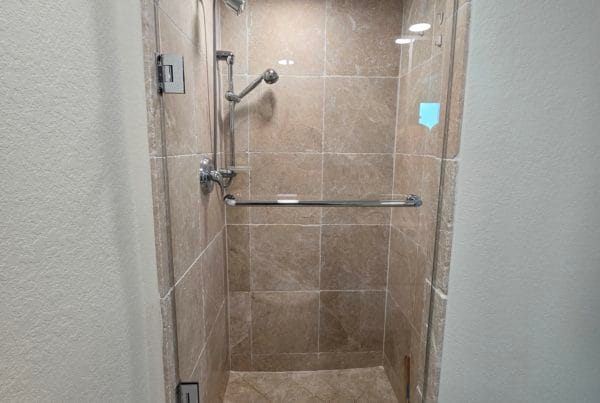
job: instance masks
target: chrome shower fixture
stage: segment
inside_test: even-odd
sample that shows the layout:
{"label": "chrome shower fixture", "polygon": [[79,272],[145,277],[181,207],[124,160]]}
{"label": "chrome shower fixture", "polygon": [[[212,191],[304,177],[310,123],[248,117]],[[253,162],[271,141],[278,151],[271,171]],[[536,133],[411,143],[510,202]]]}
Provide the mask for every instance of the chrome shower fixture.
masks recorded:
{"label": "chrome shower fixture", "polygon": [[224,0],[225,4],[239,16],[243,13],[245,6],[246,0]]}
{"label": "chrome shower fixture", "polygon": [[[220,183],[222,188],[227,188],[236,175],[235,168],[236,164],[235,151],[235,113],[236,105],[246,96],[260,84],[264,81],[266,84],[275,84],[279,79],[278,73],[272,69],[268,69],[264,72],[238,94],[235,93],[233,79],[234,75],[233,68],[235,60],[235,56],[232,51],[222,50],[216,50],[216,60],[215,67],[221,61],[225,61],[227,65],[228,76],[227,79],[227,89],[225,93],[225,98],[229,104],[229,150],[228,167],[221,169],[217,167],[213,170],[219,173],[219,177],[209,178]],[[214,150],[217,150],[218,146],[217,132],[215,131],[213,140],[214,144]],[[213,150],[213,161],[217,161],[217,152]],[[210,192],[211,188],[206,187],[204,190]],[[215,88],[219,87],[215,79]],[[242,4],[244,2],[235,2]]]}
{"label": "chrome shower fixture", "polygon": [[271,69],[267,69],[263,74],[258,77],[244,89],[238,94],[236,94],[232,91],[228,91],[225,95],[226,99],[231,102],[238,103],[247,95],[259,85],[263,81],[269,85],[274,84],[279,80],[279,75],[275,70]]}

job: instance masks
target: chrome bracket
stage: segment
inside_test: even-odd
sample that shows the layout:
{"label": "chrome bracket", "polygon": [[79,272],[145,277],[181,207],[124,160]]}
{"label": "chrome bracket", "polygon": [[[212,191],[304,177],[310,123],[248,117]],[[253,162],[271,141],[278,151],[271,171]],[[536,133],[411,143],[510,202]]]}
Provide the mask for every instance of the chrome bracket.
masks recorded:
{"label": "chrome bracket", "polygon": [[199,383],[180,383],[177,387],[177,403],[199,403]]}
{"label": "chrome bracket", "polygon": [[172,54],[159,54],[157,57],[157,68],[158,90],[160,94],[185,94],[184,60],[183,56]]}

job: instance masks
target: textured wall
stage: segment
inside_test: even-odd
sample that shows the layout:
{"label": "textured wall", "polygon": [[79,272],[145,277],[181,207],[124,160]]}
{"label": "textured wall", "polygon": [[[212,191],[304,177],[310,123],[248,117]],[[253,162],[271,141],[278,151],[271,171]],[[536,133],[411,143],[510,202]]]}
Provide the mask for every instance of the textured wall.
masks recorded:
{"label": "textured wall", "polygon": [[600,293],[600,217],[597,204],[600,194],[599,136],[600,80],[598,72],[600,25],[600,5],[596,0],[570,1],[511,1],[473,1],[471,40],[455,221],[455,233],[440,395],[440,402],[597,402],[600,394]]}
{"label": "textured wall", "polygon": [[0,4],[0,41],[3,84],[0,90],[0,135],[2,190],[0,197],[0,340],[0,401],[162,401],[160,338],[160,318],[153,246],[150,185],[144,103],[140,16],[139,1],[107,1],[99,2],[57,1],[49,3],[6,0]]}
{"label": "textured wall", "polygon": [[[279,194],[293,194],[310,199],[379,198],[392,193],[395,125],[400,47],[393,42],[401,32],[402,4],[392,0],[375,2],[330,0],[275,1],[254,0],[242,17],[235,17],[226,9],[222,14],[222,47],[236,53],[237,89],[269,67],[275,68],[282,78],[273,86],[263,85],[239,105],[237,112],[237,147],[239,164],[251,167],[237,178],[232,191],[243,198],[274,198]],[[282,370],[381,366],[390,221],[390,209],[237,209],[227,209],[229,262],[231,347],[233,369]],[[280,64],[279,60],[292,60],[293,64]]]}
{"label": "textured wall", "polygon": [[[167,400],[172,402],[177,381],[199,382],[202,400],[208,402],[219,401],[222,397],[228,377],[228,342],[224,206],[218,189],[207,196],[201,192],[198,179],[198,170],[202,158],[211,156],[212,90],[212,46],[213,2],[163,0],[158,2],[143,0],[147,101],[157,253],[164,326],[163,346]],[[157,52],[178,54],[184,56],[186,93],[157,95],[155,72],[155,56]]]}

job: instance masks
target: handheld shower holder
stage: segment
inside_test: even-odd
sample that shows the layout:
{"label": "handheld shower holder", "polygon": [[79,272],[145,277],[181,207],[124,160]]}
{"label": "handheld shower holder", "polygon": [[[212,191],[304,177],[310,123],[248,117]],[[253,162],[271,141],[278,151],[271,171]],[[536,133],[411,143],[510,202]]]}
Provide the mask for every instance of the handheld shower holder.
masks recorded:
{"label": "handheld shower holder", "polygon": [[[224,95],[229,104],[229,166],[235,166],[235,112],[236,106],[245,97],[263,82],[270,85],[276,83],[279,79],[278,73],[274,70],[269,68],[256,78],[238,94],[235,93],[233,75],[233,68],[235,60],[235,56],[233,52],[225,50],[217,50],[215,56],[216,60],[215,67],[219,61],[227,62],[227,88]],[[236,174],[234,171],[218,169],[218,156],[217,152],[218,142],[216,129],[213,134],[213,142],[214,146],[213,155],[214,161],[206,161],[200,171],[202,185],[205,192],[211,192],[214,186],[213,182],[217,182],[223,189],[229,186]],[[243,5],[244,1],[240,0],[239,3]],[[217,107],[215,100],[215,111]]]}

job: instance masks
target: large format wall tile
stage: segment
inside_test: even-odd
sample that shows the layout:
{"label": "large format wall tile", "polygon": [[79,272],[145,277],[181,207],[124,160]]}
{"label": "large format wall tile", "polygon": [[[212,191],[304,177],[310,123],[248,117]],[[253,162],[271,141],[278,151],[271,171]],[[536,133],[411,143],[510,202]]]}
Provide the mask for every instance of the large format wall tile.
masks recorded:
{"label": "large format wall tile", "polygon": [[424,157],[411,155],[397,154],[395,163],[394,188],[394,194],[398,195],[417,194],[423,199],[423,206],[416,208],[403,208],[393,209],[392,214],[392,224],[413,239],[417,241],[419,234],[419,218],[421,208],[428,208],[433,204],[430,195],[424,195],[421,188],[424,166]]}
{"label": "large format wall tile", "polygon": [[[154,0],[141,0],[142,28],[142,40],[144,60],[144,72],[146,96],[146,105],[149,148],[150,157],[160,157],[165,156],[162,128],[162,101],[158,91],[158,85],[156,63],[156,55],[159,51],[158,22],[156,17],[157,11]],[[172,385],[165,385],[167,389],[171,389]],[[153,196],[154,199],[161,196]],[[150,169],[154,172],[154,167]]]}
{"label": "large format wall tile", "polygon": [[[164,116],[164,133],[167,155],[178,155],[195,153],[199,152],[198,137],[196,132],[195,91],[195,74],[187,74],[185,84],[186,94],[163,94]],[[160,26],[160,52],[165,53],[174,53],[184,56],[184,66],[193,69],[194,51],[194,45],[179,30],[167,15],[160,10],[159,14]]]}
{"label": "large format wall tile", "polygon": [[375,351],[343,352],[296,353],[264,354],[252,354],[252,371],[308,371],[374,367],[382,365],[382,352],[381,345],[379,350]]}
{"label": "large format wall tile", "polygon": [[[319,224],[321,219],[321,208],[299,208],[295,207],[274,209],[269,207],[257,207],[248,209],[248,221],[252,224],[300,224],[304,225],[315,224]],[[312,174],[312,186],[316,186],[320,188],[320,167],[318,166],[321,156],[316,154],[313,156],[308,156],[308,163],[313,165],[312,169],[318,169],[319,173]],[[317,197],[317,188],[310,188],[311,194],[304,197]],[[254,163],[260,163],[265,160],[257,154]],[[259,180],[258,175],[262,175],[260,168],[254,174],[255,181]],[[282,154],[279,158],[275,158],[275,160],[285,159],[286,154]],[[276,195],[264,195],[261,197],[270,198],[274,198]],[[237,213],[235,219],[242,213]],[[265,161],[270,161],[268,157]]]}
{"label": "large format wall tile", "polygon": [[395,0],[366,1],[362,0],[332,0],[328,2],[327,35],[327,74],[334,75],[383,76],[396,76],[398,72],[400,48],[394,40],[402,35],[402,2]]}
{"label": "large format wall tile", "polygon": [[[426,349],[426,335],[420,332],[417,332],[413,330],[411,334],[411,351],[410,356],[411,356],[410,379],[411,380],[410,387],[411,388],[410,392],[411,396],[415,396],[417,402],[423,401],[422,400],[421,394],[423,390],[424,377],[425,373]],[[425,322],[421,325],[425,326]]]}
{"label": "large format wall tile", "polygon": [[195,39],[197,22],[196,20],[198,13],[199,2],[196,0],[160,0],[158,3],[160,8],[180,30],[184,34],[186,38],[194,43],[198,42],[196,37]]}
{"label": "large format wall tile", "polygon": [[179,363],[179,371],[181,379],[190,379],[197,359],[201,352],[204,345],[205,336],[203,296],[202,295],[202,268],[199,260],[187,273],[185,277],[179,282],[175,288],[175,301],[177,321],[177,340]]}
{"label": "large format wall tile", "polygon": [[[279,207],[275,209],[268,207],[258,207],[250,209],[250,224],[296,224],[303,225],[320,224],[321,220],[321,208],[313,207]],[[307,196],[305,197],[318,198],[316,195]]]}
{"label": "large format wall tile", "polygon": [[393,153],[396,115],[397,78],[387,78],[327,77],[325,83],[325,124],[324,151],[333,152],[374,153]]}
{"label": "large format wall tile", "polygon": [[320,350],[329,352],[344,351],[352,352],[361,351],[377,351],[382,349],[384,326],[385,291],[347,291],[343,292],[333,291],[321,291],[319,339]]}
{"label": "large format wall tile", "polygon": [[417,241],[423,248],[431,263],[433,262],[433,252],[437,222],[437,215],[441,175],[441,160],[436,158],[427,157],[423,159],[423,172],[420,190],[423,201],[423,206],[419,210],[419,227]]}
{"label": "large format wall tile", "polygon": [[322,168],[321,155],[312,154],[286,153],[284,154],[251,154],[250,161],[252,169],[251,174],[250,193],[253,198],[274,198],[278,195],[297,195],[301,197],[320,197],[321,189],[321,176]]}
{"label": "large format wall tile", "polygon": [[151,171],[153,212],[154,224],[155,244],[159,291],[161,298],[165,297],[174,283],[173,274],[171,264],[171,246],[169,236],[169,216],[167,199],[166,178],[166,169],[167,159],[154,157],[150,159]]}
{"label": "large format wall tile", "polygon": [[417,283],[417,271],[423,270],[423,264],[420,260],[419,246],[409,237],[392,225],[391,231],[390,250],[388,277],[388,291],[397,303],[406,317],[412,319],[415,295],[414,290]]}
{"label": "large format wall tile", "polygon": [[[249,10],[250,25],[249,30],[249,73],[254,74],[260,74],[268,67],[277,67],[282,74],[305,75],[322,75],[324,68],[325,46],[325,0],[262,0],[253,2]],[[277,64],[279,60],[293,60],[295,64],[281,65]]]}
{"label": "large format wall tile", "polygon": [[284,77],[275,84],[268,86],[262,85],[250,105],[250,151],[269,152],[321,152],[323,125],[323,78],[306,78]]}
{"label": "large format wall tile", "polygon": [[408,320],[402,313],[396,302],[388,295],[387,299],[386,320],[384,351],[384,360],[386,370],[398,397],[403,399],[406,394],[406,386],[410,378],[410,371],[405,360],[411,359],[412,344],[415,342],[412,338],[413,330]]}
{"label": "large format wall tile", "polygon": [[[323,169],[323,197],[330,199],[375,199],[390,198],[393,179],[393,155],[375,154],[371,155],[361,154],[325,154]],[[323,208],[323,223],[332,224],[388,224],[390,219],[390,209],[384,208],[335,208]]]}
{"label": "large format wall tile", "polygon": [[229,282],[229,291],[250,291],[250,230],[249,226],[243,225],[229,225],[227,228],[227,245],[228,261],[227,259]]}
{"label": "large format wall tile", "polygon": [[[206,44],[203,40],[197,39],[198,41],[193,48],[193,59],[184,62],[187,70],[186,77],[193,74],[195,112],[195,134],[198,139],[198,149],[200,153],[208,153],[212,152],[212,129],[213,123],[212,119],[214,111],[213,98],[214,85],[212,71],[213,61],[211,47],[212,49],[212,42]],[[196,32],[196,36],[200,36],[204,39],[204,32],[200,33]],[[196,31],[200,30],[199,24],[195,24]]]}
{"label": "large format wall tile", "polygon": [[[431,58],[433,51],[433,28],[424,32],[422,36],[416,36],[415,41],[409,46],[403,46],[402,51],[400,71],[401,75],[405,75]],[[408,29],[411,25],[419,23],[430,23],[432,27],[436,24],[435,11],[435,6],[436,0],[404,0],[403,27],[403,33],[410,34]]]}
{"label": "large format wall tile", "polygon": [[216,320],[217,314],[224,304],[226,298],[227,282],[226,284],[225,248],[224,231],[214,239],[202,256],[202,284],[203,288],[206,332],[207,334],[214,325]]}
{"label": "large format wall tile", "polygon": [[251,298],[249,292],[229,292],[229,309],[230,315],[229,319],[230,333],[229,342],[230,346],[231,362],[232,370],[249,370],[251,366],[250,325],[251,327]]}
{"label": "large format wall tile", "polygon": [[162,352],[166,402],[175,402],[176,389],[179,378],[177,342],[177,331],[175,322],[176,314],[175,310],[174,293],[172,293],[161,299],[162,335]]}
{"label": "large format wall tile", "polygon": [[319,364],[319,354],[315,352],[311,353],[291,353],[269,354],[253,354],[252,359],[252,367],[254,371],[311,371],[320,369]]}
{"label": "large format wall tile", "polygon": [[342,198],[354,196],[358,198],[378,198],[385,194],[389,194],[393,179],[393,156],[389,154],[325,154],[324,159],[323,192],[326,197],[338,197]]}
{"label": "large format wall tile", "polygon": [[200,158],[196,156],[187,156],[185,157],[168,157],[167,162],[169,177],[169,190],[170,212],[174,278],[176,282],[185,271],[196,259],[200,255],[202,242],[199,225],[200,205],[200,192],[197,174]]}
{"label": "large format wall tile", "polygon": [[466,66],[468,50],[468,42],[470,22],[471,2],[463,4],[459,9],[457,17],[455,57],[453,61],[452,75],[452,88],[449,117],[447,154],[445,158],[456,158],[458,154],[460,143],[460,135],[462,123],[462,114],[464,102],[466,74]]}
{"label": "large format wall tile", "polygon": [[202,386],[200,392],[200,402],[219,402],[223,400],[229,375],[228,366],[228,331],[227,318],[225,306],[219,311],[214,328],[207,338],[206,347],[201,355],[197,366],[191,378],[194,381],[199,382]]}
{"label": "large format wall tile", "polygon": [[220,14],[220,50],[226,50],[234,53],[235,71],[236,74],[248,74],[247,58],[248,38],[248,13],[238,16],[227,7],[223,3],[219,2]]}
{"label": "large format wall tile", "polygon": [[429,333],[429,352],[428,357],[430,361],[426,367],[428,371],[427,376],[429,382],[426,388],[427,395],[425,401],[432,402],[436,401],[438,394],[441,369],[442,352],[446,310],[446,304],[447,296],[436,291],[433,297],[433,303],[432,316],[430,320],[431,331]]}
{"label": "large format wall tile", "polygon": [[319,296],[319,292],[253,292],[252,297],[252,351],[257,354],[317,352],[317,331]]}
{"label": "large format wall tile", "polygon": [[[400,86],[402,90],[399,97],[399,110],[396,129],[396,149],[398,153],[418,155],[441,156],[443,149],[443,123],[442,92],[440,77],[441,73],[432,62],[426,62],[400,79]],[[437,116],[438,122],[434,125],[429,119],[425,122],[421,122],[421,108],[422,104],[440,104],[440,110]],[[440,60],[439,56],[434,60]]]}
{"label": "large format wall tile", "polygon": [[370,289],[381,290],[385,289],[386,284],[389,226],[347,226],[329,225],[322,228],[322,254],[321,289],[328,290],[365,290]]}
{"label": "large format wall tile", "polygon": [[319,290],[319,270],[320,258],[319,254],[320,230],[318,226],[304,226],[279,225],[275,226],[251,226],[251,256],[252,263],[251,280],[252,290],[282,291],[297,290],[295,291]]}
{"label": "large format wall tile", "polygon": [[382,366],[382,356],[381,345],[378,350],[374,351],[344,352],[319,352],[319,369],[325,370],[332,369],[361,368]]}

